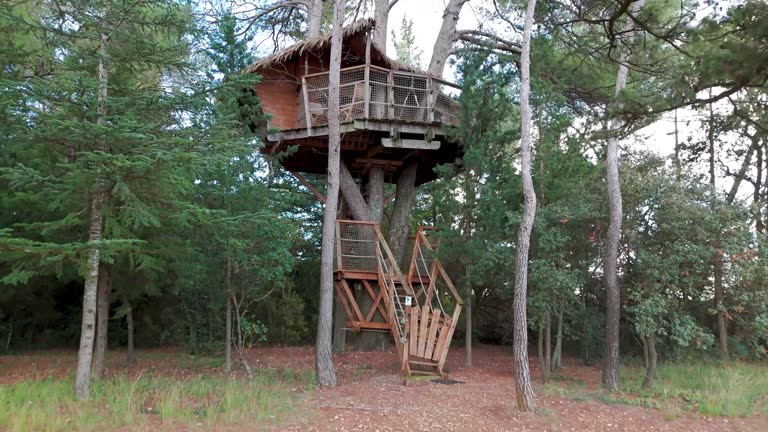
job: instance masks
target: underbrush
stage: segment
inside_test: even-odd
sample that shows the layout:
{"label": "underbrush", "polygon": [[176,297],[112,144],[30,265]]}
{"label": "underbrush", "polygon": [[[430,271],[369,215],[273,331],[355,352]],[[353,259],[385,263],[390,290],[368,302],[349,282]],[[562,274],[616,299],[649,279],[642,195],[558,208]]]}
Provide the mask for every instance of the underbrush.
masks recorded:
{"label": "underbrush", "polygon": [[125,428],[132,430],[142,426],[159,427],[193,427],[210,429],[235,424],[245,424],[255,430],[265,429],[288,420],[288,414],[300,408],[298,398],[291,393],[291,387],[309,385],[303,382],[304,374],[296,374],[292,371],[284,371],[278,374],[273,372],[258,375],[251,380],[205,375],[183,378],[171,378],[146,374],[136,377],[116,376],[93,384],[90,400],[78,402],[73,399],[73,379],[46,378],[22,381],[15,384],[0,387],[0,430],[15,431],[50,431],[71,430],[86,431],[111,430]]}
{"label": "underbrush", "polygon": [[646,371],[641,367],[631,364],[622,368],[622,378],[625,384],[619,391],[609,392],[602,389],[588,389],[584,383],[566,380],[554,381],[544,388],[548,393],[580,401],[592,399],[611,404],[634,405],[663,410],[667,419],[677,418],[684,411],[693,411],[710,416],[745,417],[759,414],[768,415],[768,369],[765,364],[753,364],[737,362],[718,362],[710,361],[697,363],[665,363],[659,364],[653,388],[643,389],[640,385]]}

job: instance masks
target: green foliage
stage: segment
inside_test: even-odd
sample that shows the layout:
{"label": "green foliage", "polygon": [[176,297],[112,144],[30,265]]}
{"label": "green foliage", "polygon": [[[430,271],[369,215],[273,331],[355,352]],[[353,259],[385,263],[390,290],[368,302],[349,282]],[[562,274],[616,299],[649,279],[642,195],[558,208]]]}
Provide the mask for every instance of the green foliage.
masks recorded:
{"label": "green foliage", "polygon": [[392,33],[397,59],[407,65],[419,68],[422,68],[423,58],[422,60],[423,51],[417,47],[414,34],[413,33],[413,20],[409,19],[405,16],[403,16],[400,29],[400,37],[398,38],[393,29]]}

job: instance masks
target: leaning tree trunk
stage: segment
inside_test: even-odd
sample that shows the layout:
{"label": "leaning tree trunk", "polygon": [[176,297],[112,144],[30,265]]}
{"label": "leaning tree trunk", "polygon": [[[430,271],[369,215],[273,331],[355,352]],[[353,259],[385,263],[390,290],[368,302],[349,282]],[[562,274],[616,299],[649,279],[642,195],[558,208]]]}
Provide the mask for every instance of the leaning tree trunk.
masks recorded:
{"label": "leaning tree trunk", "polygon": [[529,102],[530,86],[530,44],[536,0],[529,0],[527,6],[520,63],[521,77],[520,100],[521,122],[521,170],[524,198],[523,213],[517,238],[513,309],[514,319],[513,347],[515,364],[515,383],[517,404],[520,410],[528,412],[534,411],[536,407],[535,396],[531,383],[528,358],[527,284],[528,258],[531,234],[536,212],[536,197],[531,172],[531,111]]}
{"label": "leaning tree trunk", "polygon": [[388,243],[396,261],[402,266],[409,230],[410,217],[416,192],[416,186],[415,186],[418,163],[413,161],[407,163],[399,175],[396,186],[395,202],[388,232]]}
{"label": "leaning tree trunk", "polygon": [[[83,310],[79,351],[74,390],[76,399],[83,400],[89,398],[90,376],[93,357],[95,323],[96,319],[96,308],[100,258],[100,250],[97,244],[102,238],[103,217],[102,208],[104,197],[103,185],[99,183],[91,201],[91,210],[88,241],[89,245],[83,297]],[[108,35],[102,33],[98,53],[99,57],[98,70],[98,95],[97,99],[98,109],[97,124],[101,125],[105,122],[108,81],[107,54]],[[102,138],[99,149],[106,152],[106,140]]]}
{"label": "leaning tree trunk", "polygon": [[459,17],[462,7],[470,0],[450,0],[444,10],[441,27],[433,47],[433,51],[428,70],[434,76],[441,77],[443,73],[446,63],[452,51],[453,45],[456,39],[456,30]]}
{"label": "leaning tree trunk", "polygon": [[333,310],[333,268],[336,218],[336,213],[339,195],[340,137],[339,99],[342,31],[345,4],[345,0],[335,0],[334,7],[333,27],[331,39],[328,109],[328,157],[327,190],[322,232],[321,275],[320,297],[316,341],[315,365],[318,384],[322,386],[336,386],[336,376],[332,355]]}
{"label": "leaning tree trunk", "polygon": [[[610,122],[611,135],[607,141],[606,166],[606,176],[608,193],[609,215],[609,223],[605,250],[603,271],[606,289],[606,325],[604,363],[602,381],[609,390],[615,390],[619,384],[619,364],[620,360],[619,337],[621,307],[620,290],[618,275],[618,253],[621,235],[623,214],[619,172],[619,142],[618,131],[622,126],[622,119],[615,117]],[[615,95],[617,99],[626,86],[629,71],[628,66],[630,55],[629,50],[625,49],[621,52],[615,87]],[[639,0],[631,5],[631,13],[636,14],[644,4],[646,0]],[[625,31],[631,33],[633,29],[632,23],[628,22]]]}
{"label": "leaning tree trunk", "polygon": [[110,303],[109,298],[111,290],[111,265],[103,262],[100,264],[97,294],[97,313],[96,334],[93,363],[91,370],[91,376],[93,380],[97,380],[101,379],[103,375],[105,358],[107,348],[108,340],[109,306]]}

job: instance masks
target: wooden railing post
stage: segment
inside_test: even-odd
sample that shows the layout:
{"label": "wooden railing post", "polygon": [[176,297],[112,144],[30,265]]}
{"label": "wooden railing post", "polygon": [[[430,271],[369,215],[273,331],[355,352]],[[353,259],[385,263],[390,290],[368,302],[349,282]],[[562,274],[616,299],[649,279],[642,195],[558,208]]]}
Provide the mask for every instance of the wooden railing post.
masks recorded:
{"label": "wooden railing post", "polygon": [[427,119],[429,123],[434,123],[434,115],[435,103],[433,82],[431,77],[427,77],[427,86],[428,90],[427,97]]}
{"label": "wooden railing post", "polygon": [[305,118],[307,131],[307,135],[310,136],[312,133],[312,124],[311,113],[309,107],[308,93],[307,86],[306,77],[302,77],[302,88],[304,103]]}
{"label": "wooden railing post", "polygon": [[364,114],[364,118],[367,119],[369,118],[370,110],[370,69],[369,65],[365,66],[364,74],[365,96]]}
{"label": "wooden railing post", "polygon": [[393,73],[390,69],[388,77],[388,97],[389,111],[387,119],[393,120],[395,119],[394,110],[395,103],[394,96],[394,80]]}

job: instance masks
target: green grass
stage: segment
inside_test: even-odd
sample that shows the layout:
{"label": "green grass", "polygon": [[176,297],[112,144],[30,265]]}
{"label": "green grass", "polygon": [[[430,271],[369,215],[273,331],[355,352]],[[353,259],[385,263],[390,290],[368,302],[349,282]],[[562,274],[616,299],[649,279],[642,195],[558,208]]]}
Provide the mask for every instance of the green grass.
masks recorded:
{"label": "green grass", "polygon": [[[661,364],[657,372],[655,383],[653,388],[644,392],[663,400],[678,399],[685,409],[693,409],[705,415],[715,416],[744,417],[760,413],[768,415],[768,367],[764,364],[754,364],[734,362],[705,362],[693,364],[683,363]],[[628,368],[625,373],[626,378],[643,376],[644,372],[643,368]]]}
{"label": "green grass", "polygon": [[62,430],[100,431],[124,428],[132,429],[143,425],[172,427],[176,426],[214,429],[220,426],[243,424],[256,429],[282,423],[297,409],[301,409],[299,400],[290,392],[288,384],[295,384],[306,376],[284,371],[282,376],[258,376],[251,380],[242,380],[219,376],[199,376],[183,379],[177,379],[144,375],[136,378],[116,377],[93,384],[91,400],[79,402],[73,400],[73,382],[71,378],[65,379],[48,378],[24,381],[0,387],[0,431],[58,431]]}
{"label": "green grass", "polygon": [[619,391],[609,392],[602,389],[588,389],[585,383],[575,380],[554,380],[544,387],[546,393],[578,401],[595,400],[608,404],[641,406],[663,410],[665,418],[671,419],[679,417],[684,411],[694,411],[710,416],[745,417],[759,414],[768,415],[768,367],[764,364],[708,362],[698,363],[663,363],[659,365],[654,386],[650,390],[639,387],[646,372],[641,366],[631,364],[623,367],[621,374],[624,385]]}

